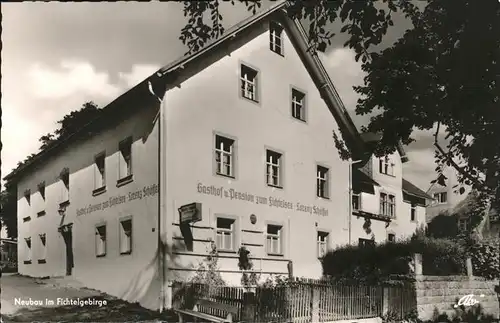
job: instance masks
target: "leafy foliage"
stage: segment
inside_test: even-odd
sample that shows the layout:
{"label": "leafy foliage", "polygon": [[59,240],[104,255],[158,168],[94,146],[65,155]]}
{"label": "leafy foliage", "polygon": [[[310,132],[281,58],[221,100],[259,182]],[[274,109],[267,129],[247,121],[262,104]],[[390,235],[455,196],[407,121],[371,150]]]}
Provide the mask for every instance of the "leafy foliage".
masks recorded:
{"label": "leafy foliage", "polygon": [[457,223],[457,218],[448,214],[447,211],[439,214],[431,220],[428,224],[427,229],[427,233],[430,237],[437,238],[452,238],[458,236],[459,230]]}
{"label": "leafy foliage", "polygon": [[1,225],[6,227],[7,236],[10,238],[17,238],[17,195],[16,186],[6,182],[5,186],[5,190],[0,193],[0,217]]}
{"label": "leafy foliage", "polygon": [[242,286],[247,287],[251,287],[256,286],[260,277],[253,270],[254,268],[253,263],[249,256],[251,251],[248,251],[246,247],[241,247],[238,251],[238,265],[239,269],[243,271],[241,281]]}
{"label": "leafy foliage", "polygon": [[488,240],[486,241],[479,241],[470,247],[469,252],[472,262],[474,275],[477,276],[483,277],[490,280],[494,279],[498,279],[500,276],[500,240]]}
{"label": "leafy foliage", "polygon": [[[436,129],[434,145],[438,176],[443,180],[438,169],[445,165],[452,166],[459,171],[460,192],[464,192],[463,185],[469,185],[481,192],[481,199],[493,200],[498,210],[500,205],[500,138],[500,83],[497,78],[500,73],[500,3],[496,0],[477,1],[473,0],[429,0],[422,13],[412,1],[383,0],[383,5],[373,1],[341,0],[334,1],[320,0],[289,0],[287,10],[290,17],[299,19],[307,25],[311,50],[325,50],[335,35],[329,28],[332,22],[340,20],[342,26],[340,32],[350,35],[344,46],[354,49],[356,61],[361,59],[363,71],[367,74],[363,85],[354,88],[361,96],[355,111],[360,115],[381,111],[362,130],[383,133],[382,139],[375,150],[378,155],[394,151],[400,141],[407,145],[414,140],[411,136],[415,129],[426,130]],[[224,33],[218,1],[202,2],[184,1],[184,15],[190,18],[181,32],[180,40],[189,47],[188,54],[198,51],[208,42]],[[380,52],[369,52],[371,48],[380,45],[389,27],[394,25],[392,17],[395,12],[401,12],[414,26],[391,46]],[[241,1],[253,14],[259,6],[259,1]],[[442,147],[439,136],[440,130],[444,130],[447,147]],[[212,22],[204,22],[205,12],[209,13]],[[337,148],[342,147],[338,138],[334,138]]]}
{"label": "leafy foliage", "polygon": [[209,253],[204,261],[200,262],[197,270],[194,276],[190,279],[190,283],[197,284],[206,284],[212,288],[222,287],[226,285],[220,274],[218,264],[218,251],[215,242],[212,241],[209,248]]}
{"label": "leafy foliage", "polygon": [[345,246],[327,253],[322,262],[324,276],[330,277],[335,280],[349,282],[354,281],[375,284],[408,280],[413,280],[413,275],[409,265],[412,261],[413,254],[417,253],[422,254],[424,275],[440,275],[461,274],[465,273],[466,248],[453,240],[441,239],[436,239],[423,236],[414,236],[413,238],[396,242],[388,242],[371,247]]}

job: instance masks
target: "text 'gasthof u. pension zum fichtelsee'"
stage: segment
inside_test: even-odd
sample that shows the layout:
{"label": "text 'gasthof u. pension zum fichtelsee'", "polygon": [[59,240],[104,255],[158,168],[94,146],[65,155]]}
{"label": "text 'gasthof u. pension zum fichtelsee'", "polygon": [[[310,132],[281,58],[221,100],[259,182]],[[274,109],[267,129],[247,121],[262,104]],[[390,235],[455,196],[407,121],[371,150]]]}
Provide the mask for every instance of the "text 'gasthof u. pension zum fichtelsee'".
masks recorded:
{"label": "text 'gasthof u. pension zum fichtelsee'", "polygon": [[220,188],[213,185],[203,185],[202,183],[198,183],[197,188],[197,192],[203,194],[215,196],[226,199],[237,200],[258,204],[268,205],[269,207],[273,207],[292,210],[323,216],[328,216],[328,210],[325,208],[312,205],[306,205],[299,202],[294,203],[283,199],[271,196],[267,197],[260,196],[245,192],[240,192],[231,188],[229,189],[222,186]]}

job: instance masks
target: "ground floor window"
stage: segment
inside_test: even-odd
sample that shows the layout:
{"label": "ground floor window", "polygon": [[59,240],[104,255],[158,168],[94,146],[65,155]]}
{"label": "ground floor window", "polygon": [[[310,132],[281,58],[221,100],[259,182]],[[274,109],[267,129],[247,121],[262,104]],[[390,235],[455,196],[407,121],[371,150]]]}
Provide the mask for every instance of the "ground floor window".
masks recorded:
{"label": "ground floor window", "polygon": [[328,246],[329,234],[328,232],[323,232],[319,231],[317,234],[317,248],[318,258],[323,258],[326,254],[328,250]]}
{"label": "ground floor window", "polygon": [[30,238],[25,238],[25,241],[26,249],[24,263],[27,264],[31,263],[32,253],[31,242],[31,238],[29,237]]}
{"label": "ground floor window", "polygon": [[370,239],[364,239],[360,238],[359,241],[359,246],[362,247],[370,247],[375,246],[375,241]]}
{"label": "ground floor window", "polygon": [[96,236],[96,256],[98,257],[102,257],[106,255],[106,225],[100,225],[96,227],[95,238]]}
{"label": "ground floor window", "polygon": [[234,235],[235,237],[234,228],[235,220],[233,219],[221,218],[217,218],[216,241],[216,245],[219,250],[223,250],[234,251]]}
{"label": "ground floor window", "polygon": [[267,253],[273,255],[281,255],[282,253],[282,226],[276,225],[268,225],[267,228],[266,242],[267,244]]}
{"label": "ground floor window", "polygon": [[46,261],[46,255],[47,251],[46,242],[46,234],[41,234],[39,235],[40,241],[40,245],[41,249],[40,256],[38,262],[39,263],[45,263]]}
{"label": "ground floor window", "polygon": [[120,254],[130,254],[132,250],[132,219],[127,219],[120,221]]}

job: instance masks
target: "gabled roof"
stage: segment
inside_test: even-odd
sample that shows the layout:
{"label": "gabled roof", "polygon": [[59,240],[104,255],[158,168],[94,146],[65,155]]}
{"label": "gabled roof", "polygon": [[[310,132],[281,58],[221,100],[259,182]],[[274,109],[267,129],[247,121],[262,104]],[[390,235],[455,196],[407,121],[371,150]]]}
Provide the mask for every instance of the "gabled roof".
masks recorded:
{"label": "gabled roof", "polygon": [[404,193],[415,196],[419,198],[429,199],[433,199],[433,197],[432,197],[422,190],[407,180],[403,178],[402,183],[402,189]]}
{"label": "gabled roof", "polygon": [[[164,90],[170,86],[177,86],[184,81],[201,70],[203,66],[200,61],[210,66],[210,55],[219,50],[228,50],[227,44],[245,33],[247,29],[275,16],[282,22],[289,37],[330,111],[335,118],[345,141],[354,158],[366,159],[366,152],[364,144],[353,122],[343,104],[329,76],[316,53],[310,50],[306,32],[297,18],[293,20],[287,16],[286,10],[289,5],[287,1],[282,1],[272,7],[248,18],[226,31],[224,35],[199,51],[188,56],[184,56],[165,66],[147,78],[103,108],[103,115],[109,115],[111,111],[119,109],[123,104],[131,106],[128,101],[135,96],[151,93],[149,87],[150,83],[152,88]],[[100,116],[66,139],[56,144],[49,149],[40,152],[31,160],[9,174],[3,179],[7,180],[23,175],[35,164],[39,162],[45,157],[52,156],[82,135],[91,135],[88,133],[95,133],[94,126],[105,116]],[[100,129],[106,127],[105,124],[98,127]]]}

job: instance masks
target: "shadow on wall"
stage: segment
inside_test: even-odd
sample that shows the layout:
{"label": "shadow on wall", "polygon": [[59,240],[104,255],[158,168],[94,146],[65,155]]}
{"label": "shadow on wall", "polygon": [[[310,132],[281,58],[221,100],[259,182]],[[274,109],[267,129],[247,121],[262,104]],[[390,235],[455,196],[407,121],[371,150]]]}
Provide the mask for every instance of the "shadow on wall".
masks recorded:
{"label": "shadow on wall", "polygon": [[[130,302],[138,302],[143,306],[147,308],[159,308],[160,303],[161,283],[161,276],[160,274],[159,259],[162,252],[165,256],[164,261],[165,266],[175,266],[175,268],[183,268],[176,253],[178,251],[186,250],[182,242],[177,241],[170,245],[166,243],[162,242],[161,246],[156,250],[154,258],[148,263],[136,274],[129,284],[120,298]],[[165,283],[167,280],[167,269],[163,268],[165,274],[164,281]]]}

